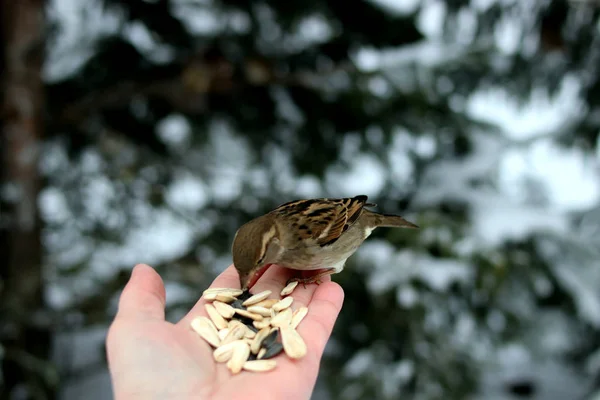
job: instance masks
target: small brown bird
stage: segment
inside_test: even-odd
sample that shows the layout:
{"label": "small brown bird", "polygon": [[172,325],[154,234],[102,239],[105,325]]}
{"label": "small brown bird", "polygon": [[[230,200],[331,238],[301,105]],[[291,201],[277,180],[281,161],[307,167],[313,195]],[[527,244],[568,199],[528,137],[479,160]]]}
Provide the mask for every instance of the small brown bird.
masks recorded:
{"label": "small brown bird", "polygon": [[353,198],[299,200],[286,203],[266,214],[256,218],[241,226],[234,237],[232,249],[234,265],[239,274],[241,289],[251,288],[272,263],[295,270],[304,270],[319,271],[312,277],[291,279],[304,283],[319,282],[323,276],[341,272],[347,259],[352,255],[376,227],[418,228],[418,226],[398,216],[379,214],[364,208],[376,206],[367,202],[367,196],[360,195]]}

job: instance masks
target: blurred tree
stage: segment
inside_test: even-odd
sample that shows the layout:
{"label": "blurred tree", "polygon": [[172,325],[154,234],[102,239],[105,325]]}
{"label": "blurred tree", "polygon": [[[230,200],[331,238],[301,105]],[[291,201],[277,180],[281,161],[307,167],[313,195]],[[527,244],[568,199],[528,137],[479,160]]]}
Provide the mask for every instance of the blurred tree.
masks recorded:
{"label": "blurred tree", "polygon": [[2,124],[0,140],[0,186],[2,194],[0,198],[0,308],[0,334],[2,369],[2,378],[0,382],[0,398],[50,398],[55,393],[57,381],[55,372],[49,361],[51,344],[50,323],[43,296],[43,283],[41,229],[37,200],[42,181],[37,167],[43,134],[44,87],[41,72],[45,42],[43,0],[29,0],[20,2],[0,1],[1,40],[2,50],[0,61],[2,96]]}

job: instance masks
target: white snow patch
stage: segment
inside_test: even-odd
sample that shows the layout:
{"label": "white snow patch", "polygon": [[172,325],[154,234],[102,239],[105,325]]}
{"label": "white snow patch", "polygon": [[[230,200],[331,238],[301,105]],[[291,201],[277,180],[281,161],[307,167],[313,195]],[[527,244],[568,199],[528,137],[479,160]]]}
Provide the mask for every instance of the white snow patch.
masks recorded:
{"label": "white snow patch", "polygon": [[182,114],[172,114],[159,121],[156,127],[156,131],[160,139],[169,144],[178,145],[182,145],[190,140],[191,132],[191,128],[187,119]]}
{"label": "white snow patch", "polygon": [[355,157],[354,163],[346,167],[335,165],[327,170],[325,175],[326,183],[326,187],[333,193],[339,193],[339,195],[354,196],[358,194],[364,194],[370,197],[376,197],[385,186],[387,175],[386,169],[383,164],[378,158],[371,154],[361,153]]}
{"label": "white snow patch", "polygon": [[473,118],[494,124],[500,127],[508,138],[519,140],[529,139],[542,135],[550,135],[559,127],[581,117],[585,110],[581,99],[579,95],[581,84],[578,78],[572,75],[566,75],[561,83],[557,93],[552,99],[544,88],[534,89],[529,102],[523,106],[519,104],[515,98],[502,88],[494,88],[480,89],[469,96],[466,107],[467,114]]}
{"label": "white snow patch", "polygon": [[187,174],[176,178],[175,178],[166,190],[166,200],[171,206],[191,211],[197,211],[203,208],[209,201],[209,196],[207,187],[199,178]]}

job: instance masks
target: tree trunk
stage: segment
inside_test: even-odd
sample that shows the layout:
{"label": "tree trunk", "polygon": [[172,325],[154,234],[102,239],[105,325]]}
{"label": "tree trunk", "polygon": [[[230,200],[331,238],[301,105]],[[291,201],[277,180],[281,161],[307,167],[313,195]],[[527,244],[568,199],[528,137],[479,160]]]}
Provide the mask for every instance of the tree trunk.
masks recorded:
{"label": "tree trunk", "polygon": [[45,319],[42,285],[42,252],[40,236],[40,222],[37,204],[41,178],[37,169],[43,129],[43,86],[41,74],[44,49],[45,25],[43,0],[0,0],[0,41],[2,48],[0,65],[2,94],[0,113],[2,117],[0,141],[0,280],[0,336],[5,352],[1,355],[3,380],[0,398],[53,398],[54,388],[49,378],[48,359],[50,347],[50,331]]}

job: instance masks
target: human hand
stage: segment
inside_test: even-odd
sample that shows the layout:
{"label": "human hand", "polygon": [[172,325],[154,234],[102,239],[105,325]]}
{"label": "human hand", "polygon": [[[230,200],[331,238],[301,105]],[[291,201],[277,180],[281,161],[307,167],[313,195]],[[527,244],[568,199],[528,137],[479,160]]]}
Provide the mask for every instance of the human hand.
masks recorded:
{"label": "human hand", "polygon": [[[293,360],[283,355],[276,358],[278,367],[268,372],[253,373],[244,371],[233,376],[225,365],[216,363],[212,355],[213,349],[190,328],[191,320],[200,315],[207,315],[204,307],[205,301],[201,298],[183,319],[176,323],[165,321],[165,290],[161,277],[148,265],[137,265],[120,298],[118,311],[107,336],[107,354],[115,399],[285,399],[309,399],[316,383],[320,360],[338,314],[341,310],[344,294],[340,286],[325,276],[321,285],[298,286],[293,293],[293,310],[305,305],[309,308],[309,312],[297,329],[308,346],[307,356],[299,360]],[[268,289],[277,295],[292,275],[291,271],[273,264],[251,291],[255,293]],[[212,283],[211,287],[236,287],[240,284],[236,270],[231,265]]]}

